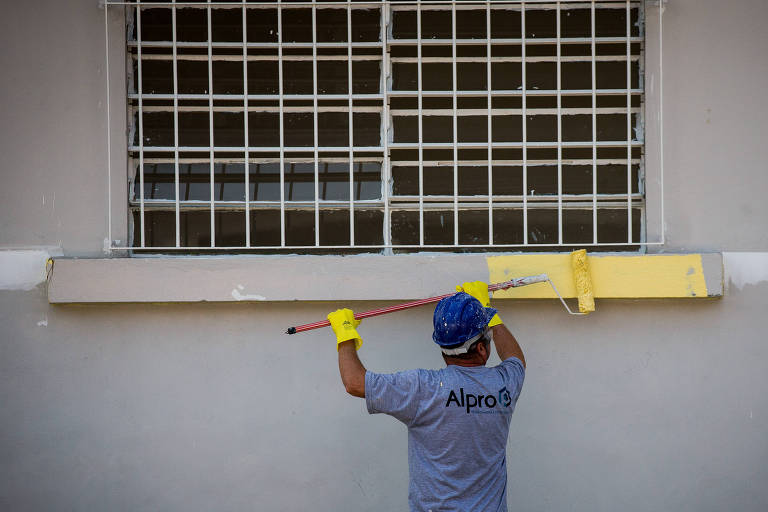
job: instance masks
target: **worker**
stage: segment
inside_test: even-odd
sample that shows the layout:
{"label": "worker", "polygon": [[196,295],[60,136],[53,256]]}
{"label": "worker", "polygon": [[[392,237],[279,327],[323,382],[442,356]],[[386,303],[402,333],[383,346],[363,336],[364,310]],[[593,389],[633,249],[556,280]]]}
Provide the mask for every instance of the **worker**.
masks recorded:
{"label": "worker", "polygon": [[[408,427],[409,479],[409,506],[412,511],[507,511],[506,447],[511,417],[524,380],[525,360],[520,346],[490,304],[487,283],[476,281],[457,286],[458,293],[440,300],[435,309],[433,341],[440,347],[446,367],[438,370],[417,369],[388,374],[368,372],[356,354],[363,341],[356,329],[360,322],[348,308],[329,313],[328,318],[337,338],[339,369],[346,391],[353,396],[365,398],[368,412],[390,414]],[[492,340],[502,363],[493,367],[486,367]]]}

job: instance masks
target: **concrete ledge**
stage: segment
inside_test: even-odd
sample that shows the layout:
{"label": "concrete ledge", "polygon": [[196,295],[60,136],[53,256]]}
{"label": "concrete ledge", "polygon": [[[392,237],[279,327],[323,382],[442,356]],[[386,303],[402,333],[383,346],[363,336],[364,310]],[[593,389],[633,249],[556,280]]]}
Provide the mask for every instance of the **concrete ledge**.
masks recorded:
{"label": "concrete ledge", "polygon": [[[320,301],[407,300],[447,293],[459,282],[478,279],[494,282],[527,275],[548,273],[564,297],[575,297],[569,254],[500,255],[434,255],[364,256],[195,257],[167,258],[55,259],[48,283],[48,296],[51,303],[156,302]],[[661,255],[610,255],[590,256],[589,260],[596,298],[676,297],[720,297],[723,289],[722,254]],[[497,294],[497,298],[553,298],[554,294],[547,284],[542,283]]]}

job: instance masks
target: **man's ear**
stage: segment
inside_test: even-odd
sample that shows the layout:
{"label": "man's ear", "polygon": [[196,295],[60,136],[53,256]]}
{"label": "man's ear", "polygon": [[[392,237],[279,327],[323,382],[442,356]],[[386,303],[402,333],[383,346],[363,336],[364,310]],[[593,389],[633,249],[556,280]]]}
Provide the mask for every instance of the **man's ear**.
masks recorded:
{"label": "man's ear", "polygon": [[489,357],[490,353],[490,344],[487,344],[481,341],[481,342],[476,345],[476,349],[479,355],[480,355],[486,360],[486,362]]}

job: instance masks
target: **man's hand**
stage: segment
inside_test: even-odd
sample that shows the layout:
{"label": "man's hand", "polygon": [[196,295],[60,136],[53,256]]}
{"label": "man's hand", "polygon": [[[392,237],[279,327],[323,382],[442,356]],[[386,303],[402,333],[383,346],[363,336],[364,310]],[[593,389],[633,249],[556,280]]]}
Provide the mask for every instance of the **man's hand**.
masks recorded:
{"label": "man's hand", "polygon": [[353,311],[348,308],[340,309],[328,314],[327,318],[330,322],[337,339],[337,351],[340,344],[346,341],[355,340],[355,348],[358,349],[362,346],[362,339],[355,328],[360,325],[360,320],[355,319]]}
{"label": "man's hand", "polygon": [[[465,282],[461,285],[456,287],[457,292],[463,291],[476,299],[485,307],[490,307],[490,299],[488,289],[488,284],[482,281],[475,281],[473,282]],[[488,327],[493,327],[503,323],[497,313],[488,323]]]}
{"label": "man's hand", "polygon": [[362,346],[362,339],[355,329],[360,325],[360,320],[355,320],[353,311],[345,308],[333,312],[327,315],[337,339],[337,345],[339,369],[341,378],[347,392],[356,397],[365,397],[365,378],[366,370],[357,355],[357,350]]}

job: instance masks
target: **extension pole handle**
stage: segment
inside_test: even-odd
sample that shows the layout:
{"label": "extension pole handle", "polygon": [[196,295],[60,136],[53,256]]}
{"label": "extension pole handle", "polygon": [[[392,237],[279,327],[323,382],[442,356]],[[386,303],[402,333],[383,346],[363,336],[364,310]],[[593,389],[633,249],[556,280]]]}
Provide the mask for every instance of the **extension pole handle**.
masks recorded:
{"label": "extension pole handle", "polygon": [[[453,293],[427,298],[400,304],[353,314],[356,319],[360,320],[371,317],[381,315],[440,301],[446,297],[453,295]],[[330,326],[330,322],[327,320],[320,321],[289,328],[286,332],[288,335],[324,327]]]}
{"label": "extension pole handle", "polygon": [[[372,310],[355,314],[354,317],[359,320],[371,317],[390,313],[437,302],[456,293],[454,292],[443,295],[421,299],[400,304]],[[492,284],[487,287],[490,292],[523,286],[531,284],[549,281],[546,274],[539,275],[516,278],[505,282]],[[324,327],[330,326],[330,322],[325,320],[289,328],[285,334],[293,334]]]}

